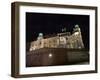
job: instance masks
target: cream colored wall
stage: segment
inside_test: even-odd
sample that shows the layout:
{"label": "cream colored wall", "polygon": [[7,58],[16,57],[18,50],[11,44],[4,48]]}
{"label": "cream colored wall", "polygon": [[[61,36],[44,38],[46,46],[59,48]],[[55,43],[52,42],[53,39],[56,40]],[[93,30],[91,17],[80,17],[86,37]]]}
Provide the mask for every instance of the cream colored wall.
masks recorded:
{"label": "cream colored wall", "polygon": [[[32,42],[30,47],[30,51],[42,48],[46,48],[44,47],[49,48],[58,48],[56,47],[60,48],[58,47],[65,48],[84,48],[84,44],[83,44],[81,32],[76,32],[74,33],[70,36],[60,36],[62,37],[57,36],[44,39],[35,41]],[[66,40],[66,37],[68,37],[68,40]],[[76,33],[77,33],[77,34],[76,35]],[[41,44],[40,45],[40,43],[41,43]],[[79,45],[80,44],[82,45]]]}

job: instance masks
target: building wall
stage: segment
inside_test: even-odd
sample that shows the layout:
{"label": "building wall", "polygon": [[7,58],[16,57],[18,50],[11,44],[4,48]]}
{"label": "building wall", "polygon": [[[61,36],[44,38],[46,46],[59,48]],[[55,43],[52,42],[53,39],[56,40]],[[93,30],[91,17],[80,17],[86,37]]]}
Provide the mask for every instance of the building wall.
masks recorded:
{"label": "building wall", "polygon": [[84,45],[82,39],[81,32],[75,32],[75,33],[68,37],[67,43],[65,44],[69,45],[66,47],[71,48],[84,48]]}
{"label": "building wall", "polygon": [[76,29],[74,29],[76,32],[72,32],[74,33],[73,34],[69,36],[67,35],[61,35],[65,33],[59,33],[59,35],[57,35],[57,36],[44,39],[37,39],[37,40],[32,42],[30,47],[30,51],[42,48],[46,47],[47,48],[68,48],[77,49],[84,48],[84,43],[83,45],[82,37],[81,33],[80,29],[81,28],[77,29],[78,30],[76,31]]}
{"label": "building wall", "polygon": [[40,40],[34,41],[32,42],[30,47],[30,51],[41,48],[47,47],[50,48],[48,47],[55,48],[58,46],[58,37],[56,36],[57,37],[53,37]]}

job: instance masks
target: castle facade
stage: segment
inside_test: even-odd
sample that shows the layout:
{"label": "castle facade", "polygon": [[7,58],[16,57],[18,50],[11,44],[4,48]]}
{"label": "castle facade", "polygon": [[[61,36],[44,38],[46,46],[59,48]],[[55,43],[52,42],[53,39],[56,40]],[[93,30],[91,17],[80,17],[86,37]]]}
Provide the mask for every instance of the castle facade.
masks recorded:
{"label": "castle facade", "polygon": [[56,34],[56,36],[48,37],[49,38],[44,38],[43,33],[39,33],[39,36],[38,36],[36,41],[31,42],[30,49],[29,50],[31,51],[36,50],[42,48],[63,48],[76,49],[80,49],[84,48],[84,46],[81,33],[81,28],[80,30],[79,25],[75,25],[75,27],[73,29],[73,33],[72,34],[69,32],[64,32]]}

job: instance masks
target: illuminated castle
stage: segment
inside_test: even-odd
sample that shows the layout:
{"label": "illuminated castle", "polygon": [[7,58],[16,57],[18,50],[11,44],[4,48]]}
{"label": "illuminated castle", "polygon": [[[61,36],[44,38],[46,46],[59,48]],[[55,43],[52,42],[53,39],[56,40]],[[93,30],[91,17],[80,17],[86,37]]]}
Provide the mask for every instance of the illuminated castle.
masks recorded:
{"label": "illuminated castle", "polygon": [[39,33],[39,36],[38,36],[36,41],[31,42],[30,49],[29,50],[31,51],[36,50],[42,48],[63,48],[76,49],[80,49],[84,48],[84,46],[82,38],[81,31],[79,27],[79,25],[75,25],[75,27],[73,29],[73,33],[71,34],[70,32],[66,32],[66,28],[62,29],[63,32],[61,33],[55,34],[57,35],[52,35],[52,37],[50,36],[47,37],[43,36],[43,33]]}

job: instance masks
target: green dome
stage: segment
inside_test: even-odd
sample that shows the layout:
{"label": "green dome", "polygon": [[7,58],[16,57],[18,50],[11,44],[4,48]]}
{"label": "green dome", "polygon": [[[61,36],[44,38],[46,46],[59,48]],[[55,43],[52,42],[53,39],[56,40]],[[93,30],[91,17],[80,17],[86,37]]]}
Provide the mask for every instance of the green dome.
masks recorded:
{"label": "green dome", "polygon": [[79,28],[79,25],[77,24],[76,23],[75,28]]}
{"label": "green dome", "polygon": [[43,36],[43,33],[39,33],[39,36]]}

